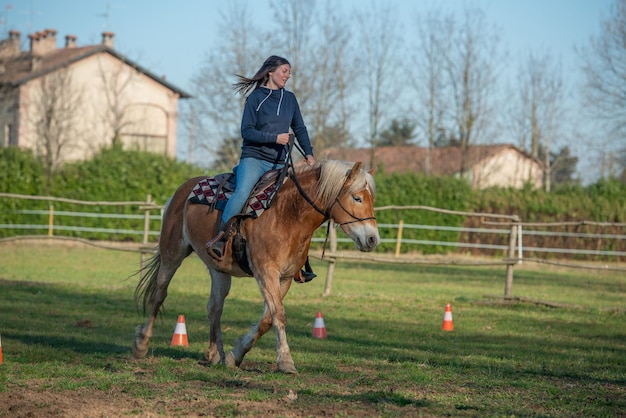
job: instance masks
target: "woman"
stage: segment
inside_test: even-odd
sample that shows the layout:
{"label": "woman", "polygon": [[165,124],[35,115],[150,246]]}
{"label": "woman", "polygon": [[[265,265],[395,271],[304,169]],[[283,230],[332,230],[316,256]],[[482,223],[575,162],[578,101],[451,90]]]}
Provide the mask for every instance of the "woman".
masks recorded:
{"label": "woman", "polygon": [[223,228],[232,216],[240,212],[254,186],[260,177],[268,171],[281,168],[285,165],[291,128],[305,153],[306,164],[314,165],[315,161],[307,129],[304,123],[296,97],[292,92],[285,90],[285,86],[290,77],[291,65],[286,59],[278,56],[270,56],[252,78],[237,75],[239,81],[234,84],[235,91],[245,96],[249,93],[245,103],[241,125],[241,133],[243,142],[239,165],[232,170],[236,175],[236,187],[222,214],[219,233],[206,244],[207,250],[212,257],[221,260],[224,254],[225,245]]}

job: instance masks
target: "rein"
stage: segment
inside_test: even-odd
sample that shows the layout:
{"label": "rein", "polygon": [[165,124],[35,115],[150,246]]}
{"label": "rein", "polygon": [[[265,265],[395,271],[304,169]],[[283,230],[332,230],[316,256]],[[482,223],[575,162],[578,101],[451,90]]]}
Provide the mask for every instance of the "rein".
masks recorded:
{"label": "rein", "polygon": [[[345,187],[347,181],[347,177],[334,200],[326,210],[321,209],[307,194],[302,187],[297,177],[290,152],[288,155],[288,162],[287,166],[291,166],[291,171],[288,175],[293,181],[302,197],[319,213],[324,216],[324,221],[330,220],[330,212],[335,204],[338,204],[341,209],[353,219],[353,220],[337,224],[340,225],[339,226],[376,219],[375,216],[360,218],[355,216],[342,205],[339,199]],[[328,221],[326,235],[322,252],[322,259],[323,259],[329,236],[330,224]],[[299,144],[295,144],[297,148],[304,157],[306,157],[302,149]],[[291,141],[293,141],[293,137],[292,135]]]}
{"label": "rein", "polygon": [[[338,224],[340,226],[358,222],[363,222],[369,220],[376,219],[375,216],[363,218],[356,217],[343,206],[339,200],[339,197],[344,189],[347,177],[332,204],[325,210],[321,209],[307,194],[302,187],[298,180],[290,153],[288,155],[288,166],[291,166],[291,171],[288,176],[293,180],[298,190],[303,197],[316,211],[324,216],[324,220],[330,219],[330,211],[336,202],[342,210],[355,220],[345,222]],[[305,157],[306,157],[302,148],[294,141],[293,134],[290,140],[290,145],[295,145],[299,152]]]}

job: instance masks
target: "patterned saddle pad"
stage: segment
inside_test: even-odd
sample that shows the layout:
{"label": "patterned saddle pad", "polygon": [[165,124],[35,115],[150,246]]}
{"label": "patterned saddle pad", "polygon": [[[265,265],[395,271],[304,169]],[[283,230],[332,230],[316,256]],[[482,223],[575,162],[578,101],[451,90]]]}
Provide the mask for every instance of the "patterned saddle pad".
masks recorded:
{"label": "patterned saddle pad", "polygon": [[[209,205],[221,211],[223,211],[228,200],[234,191],[235,185],[235,176],[231,173],[226,173],[203,179],[193,188],[188,198],[191,203]],[[247,203],[241,211],[242,214],[251,216],[255,218],[261,215],[263,211],[269,208],[278,189],[278,170],[274,170],[265,174],[256,185],[248,199]]]}

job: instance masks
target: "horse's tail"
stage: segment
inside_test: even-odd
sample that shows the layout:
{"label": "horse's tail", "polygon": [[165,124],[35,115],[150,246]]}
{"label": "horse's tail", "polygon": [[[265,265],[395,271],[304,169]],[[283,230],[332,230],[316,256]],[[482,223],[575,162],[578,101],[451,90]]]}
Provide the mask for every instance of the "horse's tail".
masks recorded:
{"label": "horse's tail", "polygon": [[161,262],[160,252],[157,247],[157,250],[149,259],[147,264],[137,271],[137,274],[140,274],[140,279],[134,293],[135,304],[138,305],[140,300],[142,305],[144,315],[145,315],[150,306],[149,305],[153,294],[157,286],[157,277]]}

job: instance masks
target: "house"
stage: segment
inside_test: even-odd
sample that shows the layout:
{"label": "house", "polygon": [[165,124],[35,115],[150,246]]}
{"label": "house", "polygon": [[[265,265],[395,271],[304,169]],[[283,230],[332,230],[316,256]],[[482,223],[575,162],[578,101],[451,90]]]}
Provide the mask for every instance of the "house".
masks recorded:
{"label": "house", "polygon": [[[500,145],[474,145],[469,148],[465,160],[465,177],[471,181],[472,187],[481,189],[493,186],[521,188],[526,182],[537,188],[542,187],[543,171],[543,165],[513,145],[502,144]],[[374,166],[386,173],[428,173],[439,176],[461,176],[462,155],[460,147],[436,147],[430,150],[430,159],[428,157],[429,152],[428,148],[409,145],[402,146],[387,146],[376,148],[373,156]],[[370,148],[328,149],[324,154],[330,158],[354,161],[361,161],[371,165],[372,153]],[[430,160],[429,169],[426,169]]]}
{"label": "house", "polygon": [[66,161],[88,158],[100,149],[116,142],[127,148],[140,149],[175,157],[178,99],[190,98],[189,94],[125,57],[114,49],[114,33],[103,32],[101,45],[78,46],[76,36],[66,35],[64,47],[57,47],[57,31],[52,28],[29,35],[30,49],[22,52],[20,31],[11,31],[8,38],[0,42],[0,146],[15,146],[32,149],[37,154],[56,167]]}

